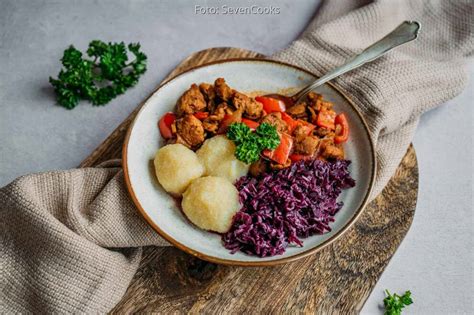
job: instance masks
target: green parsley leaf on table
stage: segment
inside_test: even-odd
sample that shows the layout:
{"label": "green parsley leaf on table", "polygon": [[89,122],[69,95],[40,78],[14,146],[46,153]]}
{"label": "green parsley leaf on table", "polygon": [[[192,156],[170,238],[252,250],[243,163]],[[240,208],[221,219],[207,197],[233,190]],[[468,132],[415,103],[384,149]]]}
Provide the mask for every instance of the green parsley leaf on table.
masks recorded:
{"label": "green parsley leaf on table", "polygon": [[258,126],[255,132],[252,132],[250,128],[244,123],[234,123],[229,126],[229,128],[226,136],[236,144],[236,149],[235,156],[241,161],[247,164],[255,162],[259,159],[261,151],[265,149],[275,149],[280,143],[280,138],[275,127],[265,123]]}
{"label": "green parsley leaf on table", "polygon": [[[98,40],[94,40],[88,45],[87,54],[91,59],[84,58],[82,53],[72,45],[65,50],[61,60],[63,67],[59,73],[57,79],[50,77],[49,80],[53,87],[57,96],[57,100],[58,104],[68,109],[73,109],[78,103],[80,99],[88,100],[94,105],[105,105],[119,95],[124,93],[127,89],[136,85],[141,75],[146,72],[146,66],[147,58],[145,54],[140,51],[140,44],[130,44],[126,46],[123,42],[119,43],[106,43]],[[127,46],[129,51],[134,57],[134,61],[128,62]]]}
{"label": "green parsley leaf on table", "polygon": [[395,293],[392,295],[387,289],[386,291],[387,297],[383,300],[385,308],[385,310],[384,314],[387,315],[400,315],[404,307],[409,305],[413,303],[413,301],[411,297],[411,292],[407,291],[401,296]]}

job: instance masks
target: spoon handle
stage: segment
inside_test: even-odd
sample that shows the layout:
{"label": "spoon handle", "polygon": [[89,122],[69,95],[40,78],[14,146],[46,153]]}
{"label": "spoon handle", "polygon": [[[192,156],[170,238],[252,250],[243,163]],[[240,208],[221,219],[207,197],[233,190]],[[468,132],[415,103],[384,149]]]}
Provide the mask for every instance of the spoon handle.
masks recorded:
{"label": "spoon handle", "polygon": [[359,54],[353,57],[343,65],[334,69],[318,79],[298,92],[293,97],[297,103],[312,90],[321,85],[368,62],[372,61],[380,57],[392,49],[396,47],[416,39],[420,28],[420,23],[415,21],[405,21],[390,33],[364,50]]}

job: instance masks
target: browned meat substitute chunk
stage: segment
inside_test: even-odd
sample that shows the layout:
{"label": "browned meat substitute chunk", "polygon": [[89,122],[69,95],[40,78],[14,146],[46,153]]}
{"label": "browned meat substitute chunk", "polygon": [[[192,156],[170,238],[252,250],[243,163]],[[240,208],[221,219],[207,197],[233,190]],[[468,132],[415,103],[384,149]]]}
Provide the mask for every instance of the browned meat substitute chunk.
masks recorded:
{"label": "browned meat substitute chunk", "polygon": [[326,138],[324,137],[330,138],[334,137],[334,132],[329,129],[322,127],[317,127],[314,131],[313,133],[319,137],[322,138]]}
{"label": "browned meat substitute chunk", "polygon": [[254,99],[244,94],[239,92],[235,92],[233,98],[233,105],[234,105],[236,109],[242,109],[244,112],[244,116],[251,119],[257,119],[261,117],[263,110],[263,104],[262,104]]}
{"label": "browned meat substitute chunk", "polygon": [[219,126],[219,121],[217,120],[213,120],[211,117],[207,118],[203,121],[203,129],[211,134],[213,134],[217,133]]}
{"label": "browned meat substitute chunk", "polygon": [[303,136],[295,139],[294,146],[294,151],[295,153],[304,155],[313,156],[316,151],[318,147],[319,141],[319,139],[313,136]]}
{"label": "browned meat substitute chunk", "polygon": [[176,121],[177,138],[177,142],[185,145],[190,148],[195,148],[202,144],[205,139],[205,135],[203,125],[200,120],[195,117],[193,114],[188,114],[181,118]]}
{"label": "browned meat substitute chunk", "polygon": [[334,144],[332,141],[323,141],[321,148],[321,156],[326,159],[344,159],[344,151],[342,147],[342,146]]}
{"label": "browned meat substitute chunk", "polygon": [[289,159],[288,158],[284,164],[279,164],[274,162],[270,162],[270,168],[273,170],[280,170],[289,167],[291,164],[291,160]]}
{"label": "browned meat substitute chunk", "polygon": [[200,83],[199,88],[202,94],[203,94],[207,104],[207,111],[212,112],[214,111],[217,105],[218,100],[217,99],[216,93],[214,87],[214,85],[206,83]]}
{"label": "browned meat substitute chunk", "polygon": [[177,107],[176,112],[178,117],[181,117],[186,114],[192,114],[196,112],[205,110],[207,104],[202,93],[199,88],[196,84],[192,84],[190,88],[181,96],[177,103]]}
{"label": "browned meat substitute chunk", "polygon": [[257,177],[262,174],[266,172],[268,169],[268,163],[265,161],[261,159],[259,159],[259,160],[251,164],[249,168],[249,171],[252,176]]}
{"label": "browned meat substitute chunk", "polygon": [[209,117],[213,119],[213,120],[217,120],[221,121],[225,116],[226,115],[231,115],[233,114],[233,110],[231,109],[227,103],[220,103],[216,108],[212,115]]}
{"label": "browned meat substitute chunk", "polygon": [[314,92],[309,92],[307,97],[310,102],[310,106],[314,104],[317,100],[322,100],[322,95]]}
{"label": "browned meat substitute chunk", "polygon": [[307,115],[306,108],[307,104],[303,102],[304,103],[300,103],[291,107],[286,110],[287,114],[288,114],[295,118],[302,118],[307,117]]}
{"label": "browned meat substitute chunk", "polygon": [[212,100],[215,98],[216,94],[214,88],[215,87],[211,84],[205,83],[201,83],[199,86],[199,88],[204,97],[205,97],[206,101]]}
{"label": "browned meat substitute chunk", "polygon": [[232,97],[234,93],[234,91],[228,86],[223,78],[217,78],[215,82],[214,87],[216,94],[221,100],[226,101],[230,100]]}
{"label": "browned meat substitute chunk", "polygon": [[288,128],[288,127],[285,121],[283,120],[280,112],[275,112],[265,116],[262,120],[261,123],[267,123],[275,127],[278,132],[287,132]]}

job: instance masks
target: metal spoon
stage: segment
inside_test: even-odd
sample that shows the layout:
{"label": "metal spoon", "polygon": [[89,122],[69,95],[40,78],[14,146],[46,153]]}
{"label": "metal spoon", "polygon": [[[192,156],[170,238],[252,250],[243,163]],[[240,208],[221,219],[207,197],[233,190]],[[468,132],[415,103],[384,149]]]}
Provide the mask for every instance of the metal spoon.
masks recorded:
{"label": "metal spoon", "polygon": [[390,33],[361,52],[360,54],[356,55],[344,64],[334,69],[305,87],[292,96],[286,96],[278,94],[270,94],[266,96],[282,100],[288,107],[299,103],[311,91],[329,81],[337,77],[361,66],[366,63],[374,60],[380,57],[392,49],[416,39],[420,28],[420,23],[415,21],[405,21],[396,28]]}

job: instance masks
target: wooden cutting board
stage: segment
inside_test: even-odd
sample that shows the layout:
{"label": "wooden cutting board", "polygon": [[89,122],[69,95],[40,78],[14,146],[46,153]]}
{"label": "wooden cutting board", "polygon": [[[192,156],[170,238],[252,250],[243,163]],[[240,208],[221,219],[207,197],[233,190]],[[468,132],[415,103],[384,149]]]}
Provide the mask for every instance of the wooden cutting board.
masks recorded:
{"label": "wooden cutting board", "polygon": [[[122,300],[111,313],[155,312],[164,314],[175,313],[250,314],[259,313],[358,313],[410,227],[415,211],[418,188],[418,169],[414,147],[410,146],[395,174],[381,194],[368,205],[364,213],[352,228],[334,243],[315,254],[295,262],[274,267],[234,267],[218,265],[199,260],[172,247],[166,248],[146,247],[140,268]],[[192,54],[181,63],[168,75],[168,79],[191,67],[212,61],[240,57],[264,58],[261,54],[237,48],[212,48]],[[94,166],[105,160],[121,157],[121,150],[126,131],[141,105],[80,165],[86,167]]]}

